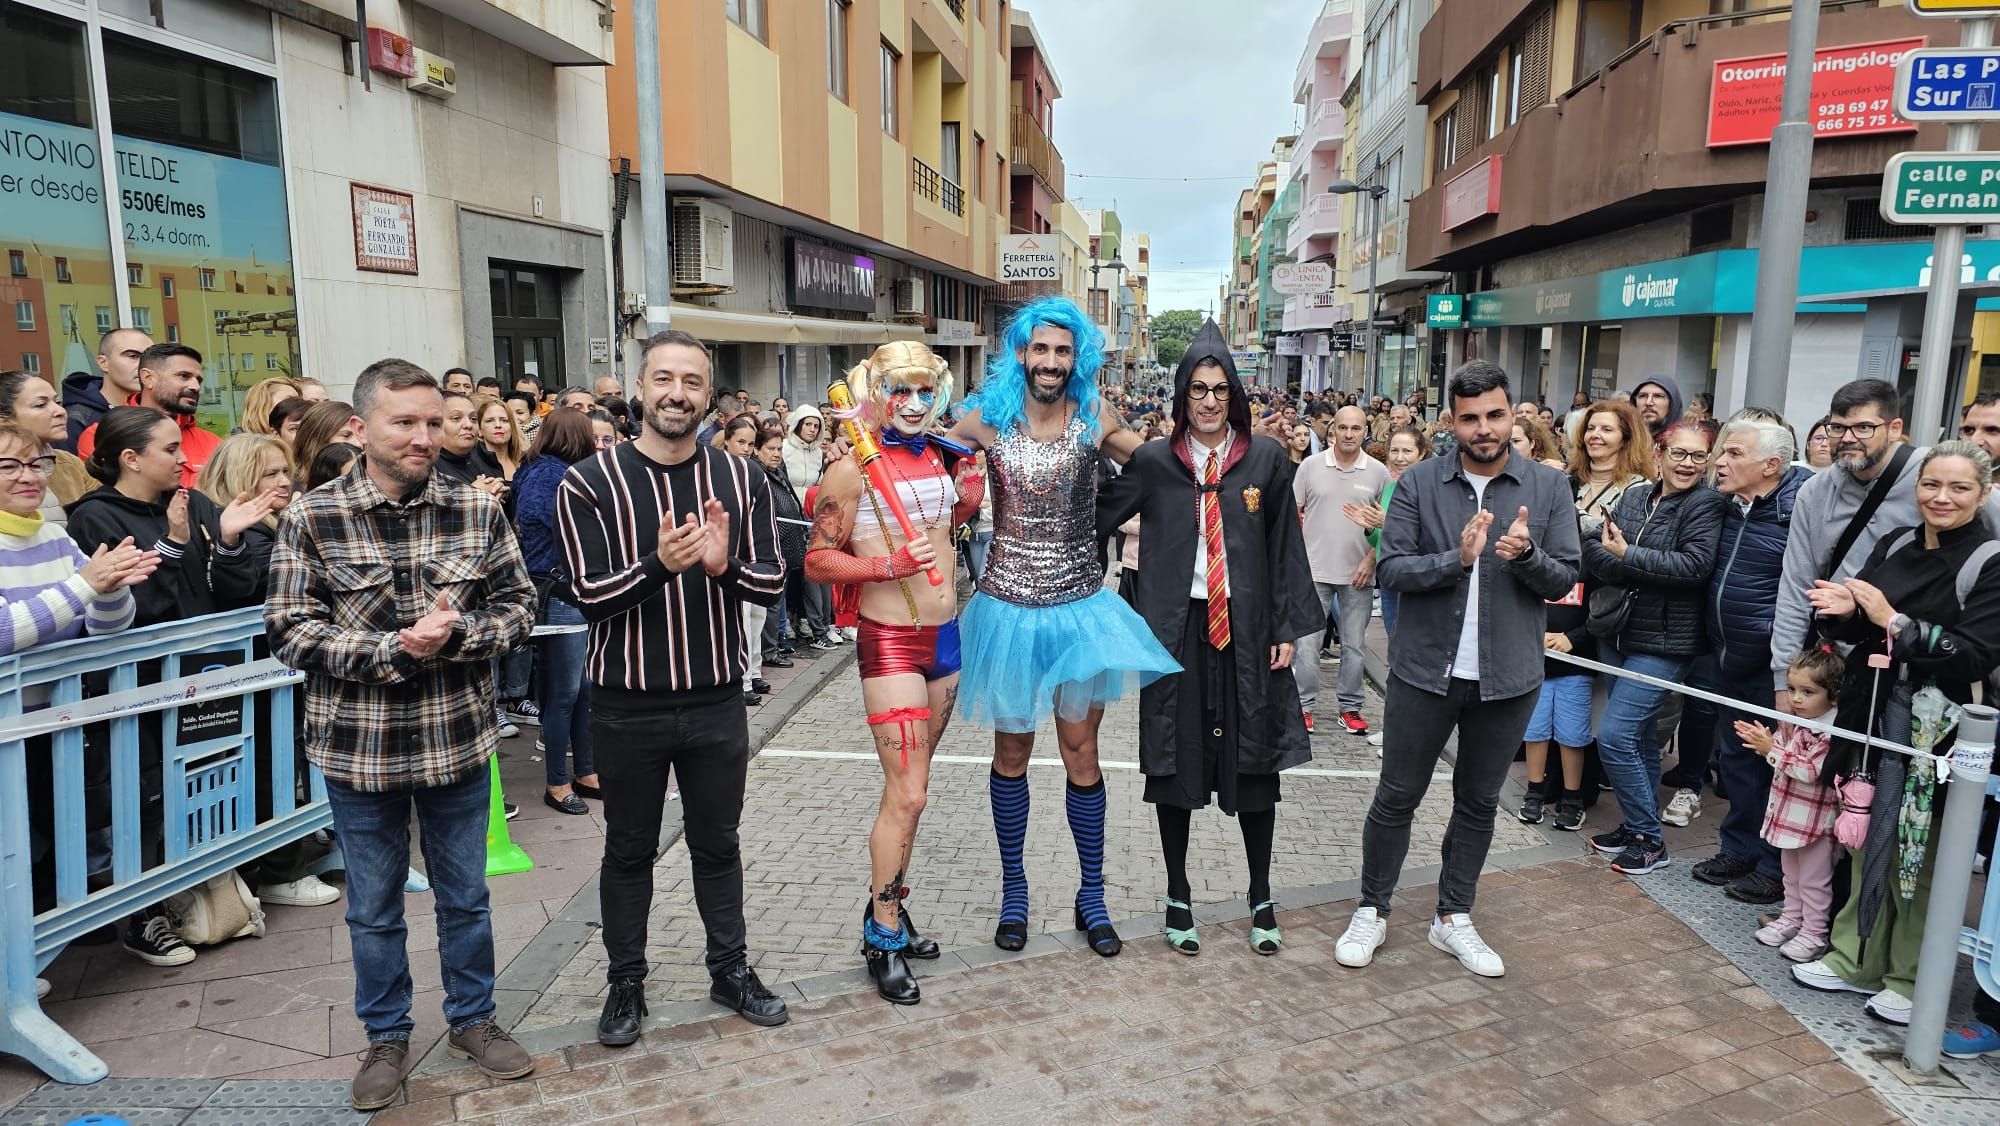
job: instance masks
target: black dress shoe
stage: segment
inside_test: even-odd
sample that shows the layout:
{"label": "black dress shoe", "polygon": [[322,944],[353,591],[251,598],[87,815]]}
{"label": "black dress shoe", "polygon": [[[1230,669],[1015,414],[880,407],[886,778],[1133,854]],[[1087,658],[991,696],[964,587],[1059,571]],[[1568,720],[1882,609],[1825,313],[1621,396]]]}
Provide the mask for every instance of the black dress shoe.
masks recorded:
{"label": "black dress shoe", "polygon": [[764,657],[761,662],[763,667],[772,668],[793,668],[795,663],[786,656],[782,655]]}
{"label": "black dress shoe", "polygon": [[600,787],[587,785],[573,780],[571,784],[573,792],[586,798],[602,800],[602,791]]}
{"label": "black dress shoe", "polygon": [[994,943],[998,948],[1008,951],[1018,951],[1024,948],[1028,937],[1025,922],[1019,921],[1003,920],[996,927]]}
{"label": "black dress shoe", "polygon": [[545,790],[543,796],[544,803],[559,812],[571,815],[588,815],[590,809],[578,795],[573,792],[559,799]]}
{"label": "black dress shoe", "polygon": [[744,692],[742,695],[742,701],[745,707],[755,707],[761,704],[763,698],[754,692]]}
{"label": "black dress shoe", "polygon": [[754,677],[752,681],[752,691],[758,695],[767,695],[772,691],[772,687],[768,681],[761,677]]}
{"label": "black dress shoe", "polygon": [[863,942],[868,972],[883,1000],[895,1005],[916,1005],[920,1000],[919,984],[911,972],[905,950],[883,950]]}
{"label": "black dress shoe", "polygon": [[597,1039],[600,1044],[612,1047],[628,1046],[639,1038],[643,1019],[648,1013],[641,981],[613,981],[597,1029]]}
{"label": "black dress shoe", "polygon": [[1086,932],[1088,943],[1095,952],[1104,957],[1116,957],[1122,950],[1122,941],[1111,924],[1107,923],[1088,927],[1085,917],[1080,909],[1076,909],[1074,916],[1075,930]]}
{"label": "black dress shoe", "polygon": [[761,983],[754,971],[747,963],[740,963],[712,980],[710,1000],[732,1010],[747,1021],[763,1026],[783,1025],[789,1019],[786,1004]]}
{"label": "black dress shoe", "polygon": [[1726,854],[1719,854],[1692,867],[1691,874],[1696,880],[1713,885],[1726,887],[1741,878],[1756,872],[1756,860],[1732,857]]}

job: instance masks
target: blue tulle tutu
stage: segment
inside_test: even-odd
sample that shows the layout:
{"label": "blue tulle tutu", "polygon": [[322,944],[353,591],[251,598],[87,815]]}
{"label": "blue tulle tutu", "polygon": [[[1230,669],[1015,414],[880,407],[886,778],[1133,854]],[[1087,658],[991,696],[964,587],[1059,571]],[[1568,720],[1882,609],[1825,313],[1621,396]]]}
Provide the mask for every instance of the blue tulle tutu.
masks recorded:
{"label": "blue tulle tutu", "polygon": [[960,630],[963,658],[957,709],[972,724],[1013,733],[1032,733],[1053,715],[1070,722],[1083,720],[1088,712],[1165,675],[1181,672],[1181,667],[1155,638],[1150,628],[1124,601],[1106,589],[1086,598],[1061,605],[1034,608],[1018,606],[982,593],[975,595],[962,613]]}

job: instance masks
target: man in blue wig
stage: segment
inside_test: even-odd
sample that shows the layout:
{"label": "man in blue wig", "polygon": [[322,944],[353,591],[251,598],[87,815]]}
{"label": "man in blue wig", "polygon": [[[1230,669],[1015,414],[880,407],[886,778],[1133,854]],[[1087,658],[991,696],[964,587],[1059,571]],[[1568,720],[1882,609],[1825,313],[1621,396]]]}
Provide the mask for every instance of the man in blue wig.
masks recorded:
{"label": "man in blue wig", "polygon": [[1104,566],[1095,533],[1098,455],[1125,462],[1139,442],[1123,425],[1105,427],[1096,377],[1103,360],[1103,335],[1074,302],[1052,296],[1025,304],[1010,320],[983,387],[950,437],[986,452],[995,532],[977,592],[962,614],[960,705],[970,722],[995,729],[995,751],[989,785],[1003,878],[1003,897],[994,943],[1007,951],[1026,945],[1029,899],[1023,856],[1030,801],[1026,775],[1036,729],[1052,717],[1068,779],[1065,807],[1079,856],[1080,882],[1073,903],[1075,924],[1099,955],[1113,957],[1123,948],[1105,906],[1103,882],[1105,790],[1097,753],[1097,734],[1106,703],[1179,667],[1136,613],[1103,586]]}

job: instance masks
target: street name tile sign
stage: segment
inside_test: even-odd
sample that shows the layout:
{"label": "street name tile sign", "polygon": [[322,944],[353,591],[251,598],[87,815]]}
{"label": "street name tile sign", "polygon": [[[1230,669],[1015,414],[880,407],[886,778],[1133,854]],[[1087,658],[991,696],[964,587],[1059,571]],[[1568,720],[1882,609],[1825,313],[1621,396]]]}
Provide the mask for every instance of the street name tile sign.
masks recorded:
{"label": "street name tile sign", "polygon": [[1927,48],[1909,52],[1897,66],[1893,105],[1895,114],[1908,121],[1954,121],[1963,122],[2000,120],[2000,48]]}
{"label": "street name tile sign", "polygon": [[1976,18],[2000,15],[2000,0],[1908,0],[1909,10],[1915,15],[1931,18]]}
{"label": "street name tile sign", "polygon": [[1879,210],[1883,218],[1891,223],[1924,225],[2000,223],[2000,152],[1955,153],[1907,152],[1892,156],[1885,169]]}

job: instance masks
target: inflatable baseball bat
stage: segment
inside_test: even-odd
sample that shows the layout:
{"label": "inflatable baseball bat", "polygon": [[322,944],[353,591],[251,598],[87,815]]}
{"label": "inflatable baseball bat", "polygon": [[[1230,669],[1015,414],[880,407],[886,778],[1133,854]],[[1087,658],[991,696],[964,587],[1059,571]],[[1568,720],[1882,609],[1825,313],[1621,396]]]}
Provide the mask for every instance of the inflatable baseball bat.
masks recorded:
{"label": "inflatable baseball bat", "polygon": [[[851,418],[842,418],[841,425],[859,465],[873,484],[907,541],[915,541],[919,535],[902,502],[900,494],[882,461],[882,451],[868,431]],[[828,401],[841,413],[851,412],[855,405],[852,392],[844,380],[836,380],[828,389]],[[943,577],[934,562],[925,568],[931,586],[942,586]]]}

